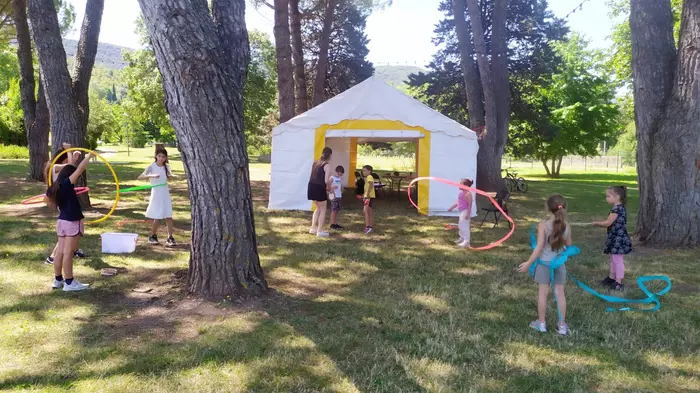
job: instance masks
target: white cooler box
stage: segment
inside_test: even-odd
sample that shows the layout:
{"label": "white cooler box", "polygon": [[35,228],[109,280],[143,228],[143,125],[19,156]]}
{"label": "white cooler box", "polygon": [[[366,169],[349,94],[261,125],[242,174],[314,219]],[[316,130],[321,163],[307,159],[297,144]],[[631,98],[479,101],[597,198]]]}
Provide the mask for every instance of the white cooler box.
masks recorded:
{"label": "white cooler box", "polygon": [[108,254],[131,253],[135,251],[138,235],[134,233],[104,233],[101,235],[102,249],[102,253]]}

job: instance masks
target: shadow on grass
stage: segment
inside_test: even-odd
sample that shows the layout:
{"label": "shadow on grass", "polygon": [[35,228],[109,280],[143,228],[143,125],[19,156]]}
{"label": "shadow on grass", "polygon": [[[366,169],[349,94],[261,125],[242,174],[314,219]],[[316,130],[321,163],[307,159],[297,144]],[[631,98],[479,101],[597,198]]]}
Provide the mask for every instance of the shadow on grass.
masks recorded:
{"label": "shadow on grass", "polygon": [[[87,292],[73,295],[58,292],[24,293],[9,288],[1,290],[7,301],[0,308],[0,315],[27,313],[37,325],[53,318],[49,311],[78,306],[90,308],[86,316],[60,322],[76,324],[64,347],[39,347],[43,361],[28,369],[14,372],[0,382],[0,389],[74,388],[88,382],[116,391],[115,380],[136,380],[127,390],[143,390],[144,385],[162,391],[338,391],[386,392],[461,391],[496,392],[682,391],[700,376],[691,363],[699,350],[692,338],[699,320],[695,294],[684,297],[673,293],[663,299],[663,312],[651,314],[608,314],[601,302],[569,286],[569,321],[575,334],[567,338],[527,330],[527,324],[535,313],[536,286],[525,276],[513,273],[514,266],[528,255],[529,225],[544,215],[541,207],[546,196],[562,185],[535,182],[529,195],[515,195],[510,207],[519,229],[507,244],[485,254],[454,249],[450,243],[455,233],[442,230],[443,224],[457,219],[420,217],[403,199],[380,198],[377,202],[377,234],[362,236],[361,204],[348,199],[340,220],[348,228],[327,241],[303,233],[310,219],[310,213],[266,212],[260,204],[267,191],[256,187],[256,224],[263,267],[273,291],[266,298],[242,305],[214,304],[185,297],[180,272],[183,266],[166,265],[179,252],[141,247],[130,258],[140,258],[136,266],[117,256],[94,257],[86,263],[95,270],[105,265],[134,267],[133,271],[105,280]],[[605,273],[605,260],[600,254],[601,231],[575,228],[577,242],[585,252],[570,270],[589,279]],[[19,247],[36,247],[36,241],[51,243],[56,237],[50,229],[36,231],[33,223],[0,218],[1,239],[17,241]],[[633,275],[637,265],[668,270],[672,276],[696,284],[698,276],[682,263],[694,260],[693,252],[654,255],[630,264]],[[593,214],[606,214],[606,205],[590,201],[600,197],[598,189],[565,187],[574,213],[588,219]],[[474,244],[485,244],[503,235],[505,228],[483,228],[474,230]],[[663,365],[649,354],[691,360],[680,365]],[[138,207],[129,207],[119,211],[119,218],[143,218]],[[18,264],[30,266],[26,255],[17,253]],[[669,258],[683,259],[678,264],[666,267]]]}

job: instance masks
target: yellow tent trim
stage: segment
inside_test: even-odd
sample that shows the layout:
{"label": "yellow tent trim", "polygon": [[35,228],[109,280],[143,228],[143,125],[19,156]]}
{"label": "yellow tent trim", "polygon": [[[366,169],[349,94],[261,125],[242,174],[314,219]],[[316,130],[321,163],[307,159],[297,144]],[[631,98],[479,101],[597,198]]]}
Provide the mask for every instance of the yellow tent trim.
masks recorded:
{"label": "yellow tent trim", "polygon": [[350,156],[348,172],[348,183],[351,187],[355,184],[356,178],[355,174],[357,166],[357,142],[358,138],[354,137],[350,137]]}
{"label": "yellow tent trim", "polygon": [[[416,153],[417,169],[417,173],[419,177],[428,177],[430,174],[430,160],[431,132],[420,126],[410,126],[400,121],[382,120],[345,120],[335,124],[325,124],[318,127],[315,131],[314,160],[320,157],[325,146],[326,132],[329,130],[362,130],[385,131],[405,130],[420,131],[424,136],[418,140],[418,145]],[[419,211],[427,215],[429,203],[429,182],[422,182],[418,184],[418,201]],[[351,142],[351,147],[349,175],[349,179],[353,180],[350,184],[354,184],[354,174],[357,163],[357,138],[350,138]],[[313,211],[316,206],[311,201]]]}

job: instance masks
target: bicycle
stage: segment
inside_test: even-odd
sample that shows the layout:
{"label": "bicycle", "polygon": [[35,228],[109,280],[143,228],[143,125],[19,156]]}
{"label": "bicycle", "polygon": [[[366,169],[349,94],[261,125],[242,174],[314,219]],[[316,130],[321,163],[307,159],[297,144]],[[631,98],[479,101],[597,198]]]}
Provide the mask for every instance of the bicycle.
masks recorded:
{"label": "bicycle", "polygon": [[528,185],[523,177],[517,177],[517,173],[513,172],[509,172],[508,169],[504,169],[506,175],[503,179],[507,189],[512,192],[512,191],[516,190],[519,192],[527,193],[528,189]]}

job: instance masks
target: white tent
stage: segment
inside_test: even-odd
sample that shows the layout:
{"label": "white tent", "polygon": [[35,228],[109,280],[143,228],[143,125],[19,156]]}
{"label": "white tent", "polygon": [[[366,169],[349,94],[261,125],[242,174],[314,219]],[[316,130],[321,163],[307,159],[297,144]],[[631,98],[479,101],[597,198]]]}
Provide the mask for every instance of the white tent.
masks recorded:
{"label": "white tent", "polygon": [[[320,105],[276,127],[272,136],[272,163],[269,208],[275,210],[312,210],[312,202],[307,200],[306,191],[312,165],[326,145],[333,150],[331,169],[341,164],[345,169],[344,186],[353,187],[357,165],[357,144],[373,141],[412,141],[417,144],[416,171],[418,176],[429,176],[458,181],[462,178],[476,179],[478,142],[476,133],[376,78],[372,77]],[[418,186],[418,205],[421,212],[433,215],[450,215],[446,210],[455,202],[458,189],[436,182],[421,181]],[[476,213],[475,205],[471,212]]]}

